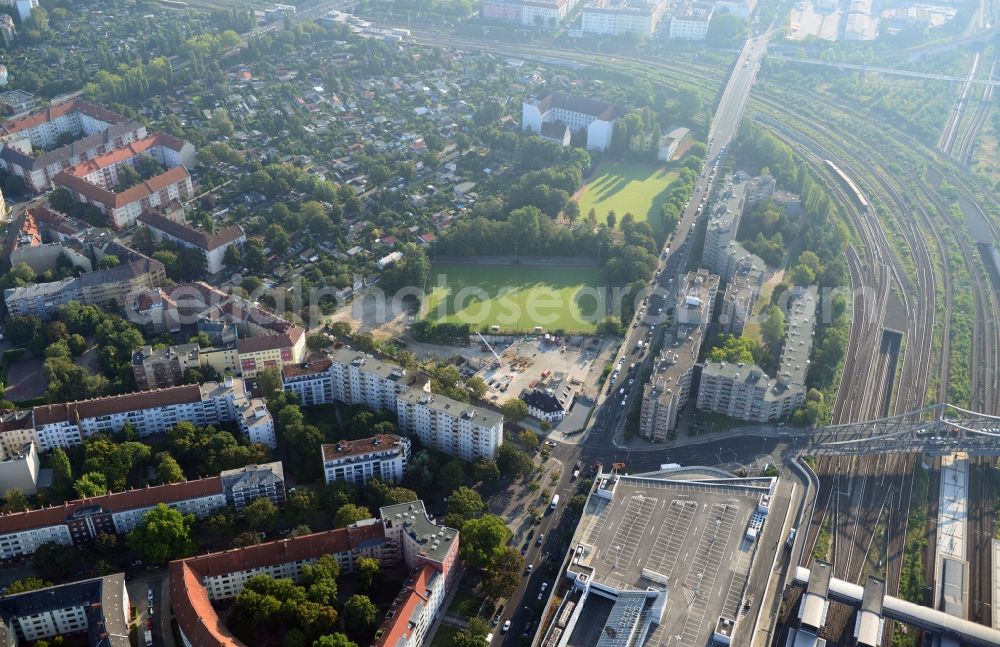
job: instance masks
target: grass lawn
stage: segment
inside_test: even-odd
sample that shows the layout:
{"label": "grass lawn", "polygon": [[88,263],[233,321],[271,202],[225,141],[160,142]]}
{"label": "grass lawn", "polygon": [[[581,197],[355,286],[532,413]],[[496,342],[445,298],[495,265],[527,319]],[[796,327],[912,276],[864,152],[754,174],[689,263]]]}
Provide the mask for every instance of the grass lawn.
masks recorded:
{"label": "grass lawn", "polygon": [[579,199],[580,215],[585,218],[592,207],[595,211],[599,222],[603,222],[608,212],[614,210],[619,220],[627,213],[631,213],[637,221],[649,221],[655,232],[660,223],[659,219],[649,217],[660,209],[665,199],[665,189],[677,177],[677,173],[655,165],[620,162],[601,163],[591,180],[587,182]]}
{"label": "grass lawn", "polygon": [[458,628],[440,623],[433,639],[430,644],[430,647],[451,647],[453,636],[460,631]]}
{"label": "grass lawn", "polygon": [[471,618],[475,617],[481,604],[481,600],[476,597],[468,586],[462,585],[456,593],[447,611],[448,613]]}
{"label": "grass lawn", "polygon": [[490,266],[435,264],[433,270],[432,288],[426,300],[424,316],[436,322],[469,323],[485,332],[495,325],[506,331],[531,331],[538,325],[546,331],[562,329],[568,332],[592,332],[603,317],[603,310],[596,315],[596,296],[580,295],[581,290],[589,286],[600,287],[600,272],[598,267],[531,267],[522,265]]}

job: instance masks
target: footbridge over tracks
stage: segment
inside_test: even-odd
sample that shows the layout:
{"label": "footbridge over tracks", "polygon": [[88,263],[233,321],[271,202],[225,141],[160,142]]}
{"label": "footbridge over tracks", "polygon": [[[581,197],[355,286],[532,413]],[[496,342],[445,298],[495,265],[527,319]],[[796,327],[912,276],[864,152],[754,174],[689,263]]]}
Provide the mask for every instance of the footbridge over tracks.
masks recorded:
{"label": "footbridge over tracks", "polygon": [[1000,455],[1000,417],[977,413],[948,404],[936,404],[908,413],[882,419],[817,428],[809,435],[804,451],[811,454],[867,454],[907,452],[918,452],[947,454],[959,450],[973,455]]}

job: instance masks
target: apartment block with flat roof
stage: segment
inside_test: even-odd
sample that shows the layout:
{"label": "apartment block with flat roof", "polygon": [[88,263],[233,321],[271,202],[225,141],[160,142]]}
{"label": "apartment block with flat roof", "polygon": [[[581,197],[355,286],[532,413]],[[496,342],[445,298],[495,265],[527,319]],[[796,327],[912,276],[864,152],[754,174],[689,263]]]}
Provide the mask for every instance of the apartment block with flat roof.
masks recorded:
{"label": "apartment block with flat roof", "polygon": [[404,478],[410,451],[411,443],[408,438],[387,434],[382,434],[367,438],[321,445],[321,453],[325,478],[327,485],[335,481],[344,481],[363,486],[372,478],[377,478],[384,482],[397,483]]}

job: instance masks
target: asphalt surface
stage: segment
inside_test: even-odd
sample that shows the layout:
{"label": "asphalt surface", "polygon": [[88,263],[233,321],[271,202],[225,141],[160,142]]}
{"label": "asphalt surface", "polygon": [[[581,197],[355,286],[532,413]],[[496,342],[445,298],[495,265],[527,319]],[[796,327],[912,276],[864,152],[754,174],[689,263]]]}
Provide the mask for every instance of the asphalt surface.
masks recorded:
{"label": "asphalt surface", "polygon": [[[613,360],[618,375],[611,375],[598,397],[591,425],[580,445],[556,445],[552,455],[564,465],[561,478],[553,492],[560,494],[560,505],[556,511],[547,510],[543,521],[536,529],[525,554],[526,563],[534,568],[507,602],[496,626],[494,642],[511,645],[519,644],[524,636],[533,636],[572,534],[575,515],[566,513],[566,504],[576,491],[577,483],[572,481],[573,466],[578,462],[582,465],[581,478],[588,477],[592,464],[599,462],[606,466],[621,461],[632,474],[658,469],[661,464],[741,466],[751,464],[759,457],[770,455],[781,465],[793,449],[782,436],[766,437],[727,438],[723,443],[707,436],[704,443],[682,447],[652,446],[647,450],[629,449],[620,441],[630,400],[641,396],[644,386],[638,378],[644,363],[650,361],[649,348],[666,326],[669,308],[674,304],[676,287],[686,270],[692,250],[691,241],[710,198],[728,146],[736,132],[770,35],[770,31],[746,41],[721,98],[710,130],[706,161],[674,235],[668,240],[661,254],[645,307],[638,308],[621,347]],[[500,633],[508,618],[512,622],[508,634]],[[536,540],[541,532],[545,538],[540,546]],[[638,341],[644,341],[644,348],[637,350]],[[544,593],[540,590],[544,581],[548,586]]]}

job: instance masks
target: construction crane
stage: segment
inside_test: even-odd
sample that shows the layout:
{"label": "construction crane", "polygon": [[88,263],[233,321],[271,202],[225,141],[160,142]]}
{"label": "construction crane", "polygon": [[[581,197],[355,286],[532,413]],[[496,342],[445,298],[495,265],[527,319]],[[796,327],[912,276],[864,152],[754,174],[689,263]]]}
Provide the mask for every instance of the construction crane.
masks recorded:
{"label": "construction crane", "polygon": [[484,346],[492,353],[495,358],[497,362],[497,366],[498,368],[502,361],[500,356],[496,352],[493,348],[486,340],[482,335],[481,332],[477,331],[477,335],[481,341]]}

